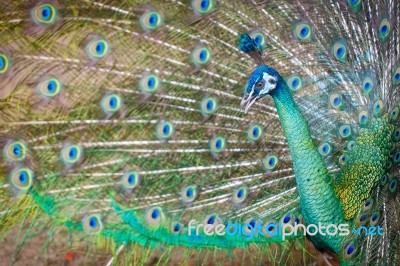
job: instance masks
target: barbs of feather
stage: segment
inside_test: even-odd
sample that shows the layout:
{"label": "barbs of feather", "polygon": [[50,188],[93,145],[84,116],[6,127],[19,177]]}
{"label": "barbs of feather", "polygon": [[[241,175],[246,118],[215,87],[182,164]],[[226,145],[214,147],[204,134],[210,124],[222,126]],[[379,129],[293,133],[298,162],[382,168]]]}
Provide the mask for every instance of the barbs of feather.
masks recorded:
{"label": "barbs of feather", "polygon": [[[238,237],[210,237],[203,234],[188,238],[188,222],[192,219],[214,226],[234,222],[253,226],[261,222],[271,234],[277,224],[311,224],[330,214],[330,222],[339,222],[342,206],[352,219],[349,223],[385,227],[386,236],[367,239],[355,239],[312,241],[320,251],[333,247],[344,265],[399,265],[398,239],[391,239],[392,235],[399,236],[398,220],[385,217],[399,217],[399,172],[400,158],[399,89],[400,79],[398,22],[400,2],[388,0],[365,0],[313,1],[243,0],[225,1],[207,0],[167,1],[133,0],[36,1],[6,0],[2,10],[0,60],[0,148],[3,158],[0,165],[0,232],[8,232],[15,242],[2,246],[15,250],[7,253],[6,261],[18,261],[35,235],[46,235],[42,254],[46,254],[56,232],[67,231],[70,237],[59,239],[65,251],[70,247],[87,246],[85,264],[98,264],[97,258],[88,252],[108,256],[108,265],[151,263],[150,249],[155,249],[161,256],[159,263],[167,264],[176,245],[189,259],[191,250],[201,249],[205,257],[239,248],[253,260],[269,255],[273,264],[298,264],[298,260],[285,255],[295,245],[297,251],[308,253],[301,234],[287,241],[272,237],[256,237],[250,242]],[[294,104],[280,101],[292,115],[286,135],[281,120],[287,120],[274,103],[278,93],[277,88]],[[335,184],[342,203],[325,209],[324,204],[335,198],[324,193]],[[81,259],[67,253],[65,260],[75,262]],[[276,256],[270,247],[279,247],[283,255]],[[261,104],[260,99],[267,95],[272,96]],[[242,117],[251,108],[251,117]],[[371,189],[374,184],[378,187],[376,193]],[[20,228],[16,239],[14,228]],[[300,195],[303,190],[313,195]],[[261,253],[254,254],[254,245]]]}

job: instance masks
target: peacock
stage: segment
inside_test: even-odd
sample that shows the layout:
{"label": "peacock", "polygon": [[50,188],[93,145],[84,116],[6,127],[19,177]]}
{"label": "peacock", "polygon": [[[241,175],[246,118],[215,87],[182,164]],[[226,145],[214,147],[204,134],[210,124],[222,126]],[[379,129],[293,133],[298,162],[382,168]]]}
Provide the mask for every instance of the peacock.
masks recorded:
{"label": "peacock", "polygon": [[[222,264],[312,265],[317,260],[308,258],[313,247],[322,255],[325,266],[333,263],[332,256],[342,265],[400,265],[400,2],[396,0],[150,0],[6,0],[1,2],[0,25],[0,235],[2,246],[1,265],[134,265],[207,263]],[[232,224],[243,225],[236,233],[228,230]],[[336,229],[347,225],[347,234],[340,234]],[[289,230],[297,226],[301,229],[295,234]],[[226,229],[225,234],[217,234],[218,228]],[[319,225],[327,228],[325,232],[315,228]]]}

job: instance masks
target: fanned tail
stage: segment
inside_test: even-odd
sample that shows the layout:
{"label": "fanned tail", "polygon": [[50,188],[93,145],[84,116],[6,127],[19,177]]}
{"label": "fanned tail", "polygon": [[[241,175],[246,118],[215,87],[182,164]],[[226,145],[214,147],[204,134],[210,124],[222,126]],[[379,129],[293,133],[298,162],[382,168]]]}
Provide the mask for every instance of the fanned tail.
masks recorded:
{"label": "fanned tail", "polygon": [[[103,263],[147,264],[154,248],[162,261],[168,262],[181,249],[183,261],[190,261],[194,247],[199,257],[234,257],[236,248],[242,248],[252,260],[262,262],[265,254],[271,262],[298,265],[294,253],[302,253],[303,264],[309,263],[307,243],[301,235],[282,238],[282,231],[271,237],[260,234],[252,236],[254,228],[261,225],[272,233],[280,223],[293,225],[303,223],[291,157],[273,101],[267,97],[246,114],[239,106],[250,72],[258,65],[267,64],[278,70],[285,80],[308,123],[313,137],[331,175],[338,181],[348,167],[346,163],[358,137],[374,118],[385,120],[391,133],[390,162],[386,162],[380,185],[371,187],[352,207],[357,214],[349,218],[351,225],[366,212],[369,225],[379,225],[385,229],[384,237],[367,237],[350,244],[358,249],[353,256],[345,242],[339,256],[343,263],[359,262],[363,255],[369,263],[394,264],[400,262],[399,195],[398,191],[400,152],[399,94],[400,72],[398,23],[400,3],[395,1],[312,1],[308,3],[304,1],[163,1],[65,1],[9,1],[0,15],[0,132],[2,149],[0,195],[0,229],[2,240],[16,231],[15,248],[9,262],[14,264],[29,241],[44,232],[46,236],[44,251],[53,242],[63,242],[72,249],[87,247],[85,253],[97,255],[102,250],[109,252]],[[195,232],[189,225],[192,220],[217,228],[219,224],[248,224],[241,235],[188,235]],[[373,199],[373,209],[363,206],[367,198]],[[95,260],[90,255],[84,262]]]}

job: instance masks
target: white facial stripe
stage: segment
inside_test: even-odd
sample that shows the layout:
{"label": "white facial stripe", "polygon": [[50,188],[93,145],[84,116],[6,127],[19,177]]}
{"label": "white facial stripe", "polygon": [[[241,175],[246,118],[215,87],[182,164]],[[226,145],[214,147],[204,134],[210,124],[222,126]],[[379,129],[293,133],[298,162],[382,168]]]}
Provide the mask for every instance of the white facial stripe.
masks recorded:
{"label": "white facial stripe", "polygon": [[263,73],[264,87],[259,93],[260,95],[265,94],[274,89],[275,89],[276,85],[276,83],[274,84],[269,83],[269,80],[272,79],[276,81],[278,80],[273,76],[272,76],[267,73]]}
{"label": "white facial stripe", "polygon": [[266,82],[269,78],[274,78],[272,76],[267,73],[264,72],[263,74],[263,78]]}

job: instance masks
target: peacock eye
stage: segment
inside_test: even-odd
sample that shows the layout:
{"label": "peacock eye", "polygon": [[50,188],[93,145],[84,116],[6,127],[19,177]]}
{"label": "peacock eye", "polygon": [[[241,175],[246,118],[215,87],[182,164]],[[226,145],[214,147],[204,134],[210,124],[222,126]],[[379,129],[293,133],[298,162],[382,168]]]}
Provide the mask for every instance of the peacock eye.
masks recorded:
{"label": "peacock eye", "polygon": [[259,89],[262,88],[263,88],[264,84],[264,81],[260,81],[256,83],[255,86],[255,87]]}
{"label": "peacock eye", "polygon": [[276,84],[276,80],[274,79],[270,79],[267,81],[271,84],[275,85]]}

